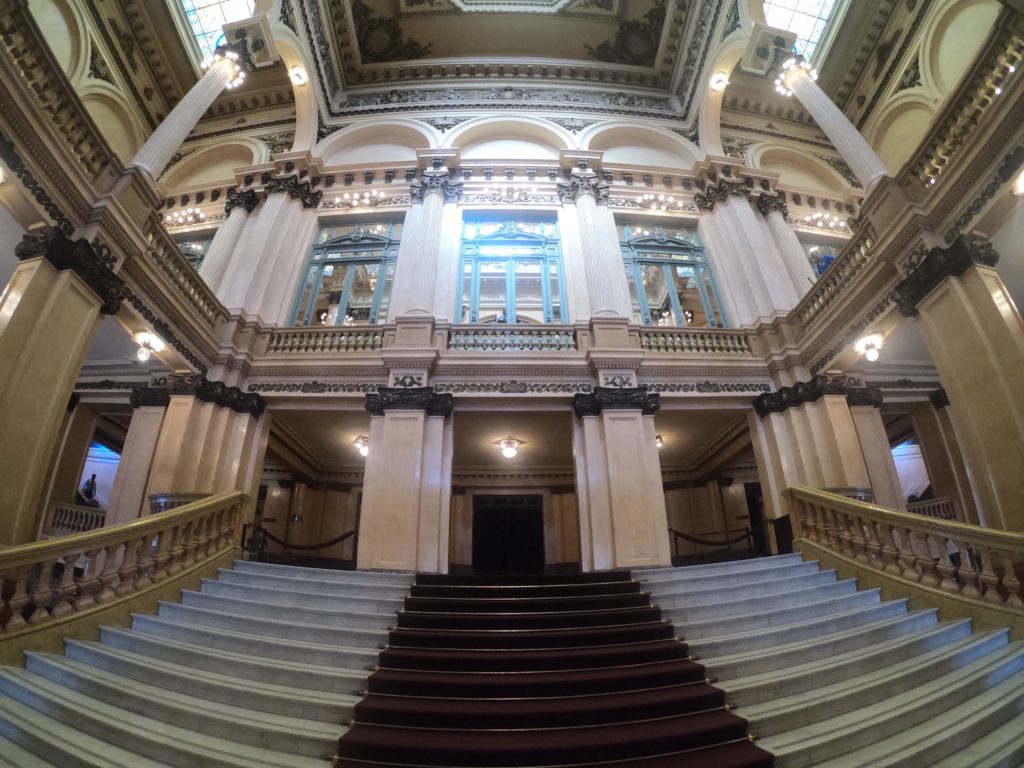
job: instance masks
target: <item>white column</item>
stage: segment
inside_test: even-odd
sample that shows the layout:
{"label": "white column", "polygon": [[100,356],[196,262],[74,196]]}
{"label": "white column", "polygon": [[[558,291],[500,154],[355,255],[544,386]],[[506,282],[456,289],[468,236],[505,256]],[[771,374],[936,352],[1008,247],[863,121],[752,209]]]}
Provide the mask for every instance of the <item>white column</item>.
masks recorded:
{"label": "white column", "polygon": [[229,192],[226,207],[228,216],[223,225],[218,229],[200,266],[199,273],[210,288],[216,292],[225,273],[230,259],[237,246],[249,215],[259,200],[254,190],[247,190],[243,192]]}
{"label": "white column", "polygon": [[448,169],[425,170],[411,190],[414,205],[421,205],[423,210],[419,211],[417,232],[413,233],[415,246],[403,261],[401,253],[396,268],[394,292],[397,303],[394,310],[394,315],[411,314],[434,314],[435,295],[440,257],[445,202],[457,202],[462,192],[462,185],[451,181]]}
{"label": "white column", "polygon": [[882,176],[890,175],[883,162],[853,124],[816,83],[814,78],[803,65],[797,64],[784,71],[783,82],[810,114],[852,170],[865,189]]}
{"label": "white column", "polygon": [[773,240],[781,255],[787,271],[795,287],[798,300],[803,297],[815,282],[817,277],[813,266],[798,239],[786,220],[788,212],[783,193],[774,196],[761,193],[757,205],[765,219]]}
{"label": "white column", "polygon": [[130,163],[146,170],[152,178],[156,179],[204,114],[224,88],[236,76],[235,63],[228,59],[222,59],[209,68],[206,72],[154,131]]}

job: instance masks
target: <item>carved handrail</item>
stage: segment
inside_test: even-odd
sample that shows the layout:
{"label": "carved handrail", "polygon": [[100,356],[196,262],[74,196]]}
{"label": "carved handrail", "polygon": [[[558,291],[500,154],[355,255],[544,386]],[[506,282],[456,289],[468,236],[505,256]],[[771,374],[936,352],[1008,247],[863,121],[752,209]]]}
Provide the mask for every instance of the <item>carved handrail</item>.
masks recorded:
{"label": "carved handrail", "polygon": [[27,624],[41,624],[91,610],[99,606],[130,599],[134,594],[220,555],[233,547],[246,497],[242,492],[235,491],[214,495],[168,512],[117,525],[63,537],[0,549],[0,577],[3,581],[0,603],[0,637],[23,628]]}
{"label": "carved handrail", "polygon": [[656,328],[640,327],[636,329],[640,347],[648,352],[748,355],[752,354],[749,336],[746,331],[721,329]]}
{"label": "carved handrail", "polygon": [[384,343],[384,329],[377,326],[363,326],[345,327],[321,328],[277,328],[271,333],[267,349],[267,354],[300,353],[349,352],[366,352],[380,349]]}
{"label": "carved handrail", "polygon": [[106,512],[103,508],[86,506],[57,502],[52,502],[49,508],[44,533],[49,534],[64,535],[84,532],[103,527],[105,520]]}
{"label": "carved handrail", "polygon": [[548,325],[539,326],[521,325],[499,325],[481,324],[452,326],[448,338],[448,349],[460,351],[500,351],[504,352],[527,351],[568,351],[577,349],[576,330],[570,326]]}
{"label": "carved handrail", "polygon": [[793,487],[784,492],[791,505],[794,536],[805,539],[846,558],[904,580],[973,600],[1024,611],[1021,580],[1015,571],[1024,561],[1024,534],[993,529],[893,510],[806,487]]}
{"label": "carved handrail", "polygon": [[938,519],[955,521],[960,519],[957,509],[957,505],[955,499],[951,497],[941,497],[933,499],[907,503],[907,511],[914,514],[924,515],[930,517]]}

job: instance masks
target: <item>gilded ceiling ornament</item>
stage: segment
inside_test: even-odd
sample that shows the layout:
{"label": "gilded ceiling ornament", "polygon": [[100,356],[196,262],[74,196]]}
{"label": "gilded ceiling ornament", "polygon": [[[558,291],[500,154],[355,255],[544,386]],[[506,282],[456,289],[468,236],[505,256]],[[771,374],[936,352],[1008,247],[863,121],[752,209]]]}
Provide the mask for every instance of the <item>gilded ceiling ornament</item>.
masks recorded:
{"label": "gilded ceiling ornament", "polygon": [[598,61],[639,66],[654,66],[665,17],[665,0],[655,0],[654,7],[648,11],[643,20],[632,19],[622,23],[613,39],[607,40],[595,47],[585,45],[584,47],[589,55]]}
{"label": "gilded ceiling ornament", "polygon": [[403,33],[398,19],[392,16],[380,17],[362,0],[352,0],[352,14],[356,24],[360,52],[363,63],[370,63],[409,60],[423,58],[431,53],[432,43],[424,45],[410,38],[403,39]]}

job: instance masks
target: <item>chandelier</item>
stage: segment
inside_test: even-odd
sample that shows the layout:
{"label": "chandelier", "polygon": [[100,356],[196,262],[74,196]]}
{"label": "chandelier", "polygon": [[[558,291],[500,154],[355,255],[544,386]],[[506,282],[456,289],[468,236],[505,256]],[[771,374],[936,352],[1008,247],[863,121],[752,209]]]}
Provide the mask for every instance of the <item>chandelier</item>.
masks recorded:
{"label": "chandelier", "polygon": [[820,212],[809,214],[803,218],[803,223],[823,229],[841,229],[845,228],[845,224],[841,218],[835,215],[831,215]]}
{"label": "chandelier", "polygon": [[133,341],[140,346],[137,352],[137,357],[140,362],[145,362],[150,359],[153,353],[160,353],[166,349],[166,345],[162,339],[154,334],[147,331],[141,331],[133,335]]}
{"label": "chandelier", "polygon": [[230,89],[241,85],[245,78],[245,72],[242,66],[240,55],[235,51],[221,45],[213,54],[205,59],[202,64],[203,69],[206,70],[219,63],[228,69],[231,79],[226,83],[226,87]]}
{"label": "chandelier", "polygon": [[804,71],[811,79],[816,81],[818,78],[818,74],[814,68],[804,59],[791,58],[783,63],[781,71],[775,81],[775,89],[780,95],[788,97],[793,95],[793,91],[789,86],[788,77],[795,72]]}
{"label": "chandelier", "polygon": [[681,202],[676,200],[674,196],[662,194],[646,193],[638,197],[638,201],[641,206],[654,210],[666,211],[673,210],[680,210],[682,206]]}
{"label": "chandelier", "polygon": [[384,203],[389,199],[384,193],[378,190],[357,193],[350,193],[346,192],[339,197],[334,197],[334,204],[341,206],[348,206],[353,208],[360,207],[375,207]]}
{"label": "chandelier", "polygon": [[189,225],[199,223],[205,220],[206,216],[199,208],[194,208],[190,207],[173,213],[166,214],[164,218],[164,222],[173,226]]}

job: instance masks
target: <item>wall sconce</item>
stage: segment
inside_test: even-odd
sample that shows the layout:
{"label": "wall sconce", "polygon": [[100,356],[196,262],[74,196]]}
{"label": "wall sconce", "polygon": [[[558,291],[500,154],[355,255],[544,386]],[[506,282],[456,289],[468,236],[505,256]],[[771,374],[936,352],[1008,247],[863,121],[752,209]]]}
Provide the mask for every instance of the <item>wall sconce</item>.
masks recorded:
{"label": "wall sconce", "polygon": [[510,459],[516,456],[520,447],[525,444],[523,441],[511,437],[507,437],[500,440],[496,443],[500,448],[503,456]]}
{"label": "wall sconce", "polygon": [[154,352],[158,353],[166,350],[166,345],[162,339],[154,334],[147,331],[135,333],[132,340],[140,346],[137,352],[137,357],[140,362],[144,362],[150,359]]}
{"label": "wall sconce", "polygon": [[879,356],[879,352],[883,345],[884,340],[882,335],[878,333],[873,333],[860,338],[855,345],[855,351],[863,355],[869,361],[873,362],[878,360]]}
{"label": "wall sconce", "polygon": [[661,435],[657,433],[656,437],[655,442],[657,448],[660,449],[664,446],[664,441]]}
{"label": "wall sconce", "polygon": [[368,444],[369,446],[368,436],[360,435],[353,441],[353,445],[355,445],[361,456],[365,457],[368,456],[369,450]]}
{"label": "wall sconce", "polygon": [[715,91],[723,91],[729,83],[728,76],[726,72],[721,71],[714,73],[710,81],[710,87]]}
{"label": "wall sconce", "polygon": [[308,76],[305,70],[300,66],[294,66],[289,71],[289,76],[292,83],[297,86],[305,85],[308,81]]}

